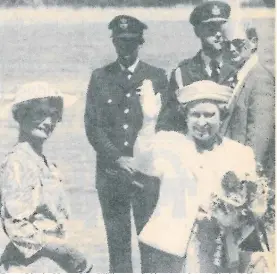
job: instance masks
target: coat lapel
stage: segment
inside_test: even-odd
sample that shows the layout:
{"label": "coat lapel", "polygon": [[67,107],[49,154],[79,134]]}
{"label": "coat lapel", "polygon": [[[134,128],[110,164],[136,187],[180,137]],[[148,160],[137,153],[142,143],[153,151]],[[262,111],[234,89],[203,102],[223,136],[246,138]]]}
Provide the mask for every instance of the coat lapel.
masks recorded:
{"label": "coat lapel", "polygon": [[[192,64],[190,68],[190,73],[195,81],[202,80],[211,80],[211,78],[206,71],[204,62],[201,56],[201,51],[199,51],[196,56],[192,59]],[[228,63],[224,63],[220,71],[219,79],[218,83],[228,83],[229,80],[232,81],[235,79],[237,73],[237,69],[235,67]]]}
{"label": "coat lapel", "polygon": [[135,88],[141,85],[143,80],[146,78],[145,75],[145,64],[141,61],[140,60],[132,76],[129,81],[128,86],[130,88]]}
{"label": "coat lapel", "polygon": [[122,71],[122,70],[118,62],[116,62],[112,63],[108,68],[107,66],[108,76],[113,84],[119,86],[122,90],[126,91],[136,87],[140,86],[142,82],[145,78],[145,66],[143,62],[141,61],[140,60],[131,78],[128,80]]}
{"label": "coat lapel", "polygon": [[117,61],[113,63],[108,67],[107,66],[108,76],[113,85],[116,85],[124,89],[128,85],[128,81],[123,73],[121,68],[118,62]]}
{"label": "coat lapel", "polygon": [[236,81],[236,77],[238,72],[238,69],[230,64],[225,62],[220,71],[219,80],[219,84],[226,84],[230,83],[230,87],[232,83]]}
{"label": "coat lapel", "polygon": [[209,79],[210,78],[205,69],[205,66],[203,60],[201,56],[201,51],[200,51],[195,55],[197,56],[193,57],[189,72],[191,76],[194,81],[205,80]]}
{"label": "coat lapel", "polygon": [[116,99],[117,104],[119,104],[124,100],[126,88],[128,84],[128,81],[123,73],[119,64],[116,60],[115,62],[111,64],[106,67],[106,72],[105,77],[106,77],[105,81],[107,85],[106,89],[109,94],[112,98]]}

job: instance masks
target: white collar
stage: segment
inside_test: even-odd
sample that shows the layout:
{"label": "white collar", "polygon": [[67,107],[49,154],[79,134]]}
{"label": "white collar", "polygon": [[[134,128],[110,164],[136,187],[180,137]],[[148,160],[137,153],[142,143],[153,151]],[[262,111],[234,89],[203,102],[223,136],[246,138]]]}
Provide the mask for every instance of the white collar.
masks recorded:
{"label": "white collar", "polygon": [[237,75],[238,80],[243,80],[248,74],[252,69],[258,62],[258,55],[257,53],[253,53],[250,58],[247,60],[243,66],[239,71]]}
{"label": "white collar", "polygon": [[[135,62],[129,67],[127,68],[131,73],[135,73],[134,72],[140,60],[139,59],[138,57]],[[119,64],[120,66],[123,71],[126,70],[126,67],[124,66],[120,63]]]}
{"label": "white collar", "polygon": [[43,158],[47,159],[46,158],[44,155],[41,157],[36,153],[35,152],[28,142],[20,142],[15,145],[15,147],[21,151],[22,151],[29,156],[31,157],[25,160],[30,161],[36,165],[41,168],[45,168],[46,165]]}
{"label": "white collar", "polygon": [[[210,63],[212,59],[204,53],[203,49],[201,52],[201,57],[204,63],[206,72],[207,72],[210,77],[212,73],[212,70],[210,66]],[[223,58],[219,57],[215,59],[217,60],[219,64],[219,68],[217,69],[220,69],[222,67],[223,63],[222,59]]]}

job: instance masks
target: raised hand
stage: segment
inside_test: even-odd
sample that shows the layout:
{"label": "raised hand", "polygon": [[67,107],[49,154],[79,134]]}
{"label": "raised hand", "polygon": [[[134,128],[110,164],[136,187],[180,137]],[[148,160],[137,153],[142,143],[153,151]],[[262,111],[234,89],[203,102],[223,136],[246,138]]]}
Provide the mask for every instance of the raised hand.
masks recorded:
{"label": "raised hand", "polygon": [[140,101],[142,108],[144,119],[148,120],[149,119],[154,119],[158,116],[161,106],[161,102],[160,93],[155,94],[153,87],[152,81],[148,79],[145,79],[142,84],[139,88],[140,90],[139,95],[140,93]]}

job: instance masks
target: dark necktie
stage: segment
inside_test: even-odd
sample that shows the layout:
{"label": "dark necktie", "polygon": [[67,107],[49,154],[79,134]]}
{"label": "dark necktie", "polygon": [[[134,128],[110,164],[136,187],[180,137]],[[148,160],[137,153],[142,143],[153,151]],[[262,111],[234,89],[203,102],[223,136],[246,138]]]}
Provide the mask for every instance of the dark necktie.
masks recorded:
{"label": "dark necktie", "polygon": [[130,77],[131,76],[134,74],[127,68],[125,68],[123,71],[123,75],[125,76],[128,81]]}
{"label": "dark necktie", "polygon": [[212,81],[216,82],[216,84],[219,80],[219,71],[220,67],[219,66],[219,62],[216,60],[211,60],[210,62],[210,66],[212,73],[211,72],[211,77]]}

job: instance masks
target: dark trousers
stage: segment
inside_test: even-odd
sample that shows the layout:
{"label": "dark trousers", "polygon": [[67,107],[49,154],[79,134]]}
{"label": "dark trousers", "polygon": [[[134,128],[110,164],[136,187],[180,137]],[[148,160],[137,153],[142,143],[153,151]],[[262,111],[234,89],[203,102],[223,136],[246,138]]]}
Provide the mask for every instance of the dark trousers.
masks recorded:
{"label": "dark trousers", "polygon": [[[157,178],[141,178],[140,182],[144,184],[145,188],[141,189],[136,186],[132,185],[130,179],[120,178],[109,178],[102,174],[97,173],[97,189],[105,225],[109,250],[110,272],[119,272],[124,273],[133,271],[132,264],[131,231],[131,207],[133,208],[133,212],[137,233],[138,235],[149,219],[157,203],[159,192],[159,182]],[[143,244],[140,244],[141,262],[142,272],[149,272],[147,268],[149,255],[145,249]]]}
{"label": "dark trousers", "polygon": [[181,273],[184,265],[185,259],[159,250],[143,244],[142,249],[145,255],[146,254],[147,254],[147,258],[145,261],[145,268],[148,269],[144,272],[151,273]]}

